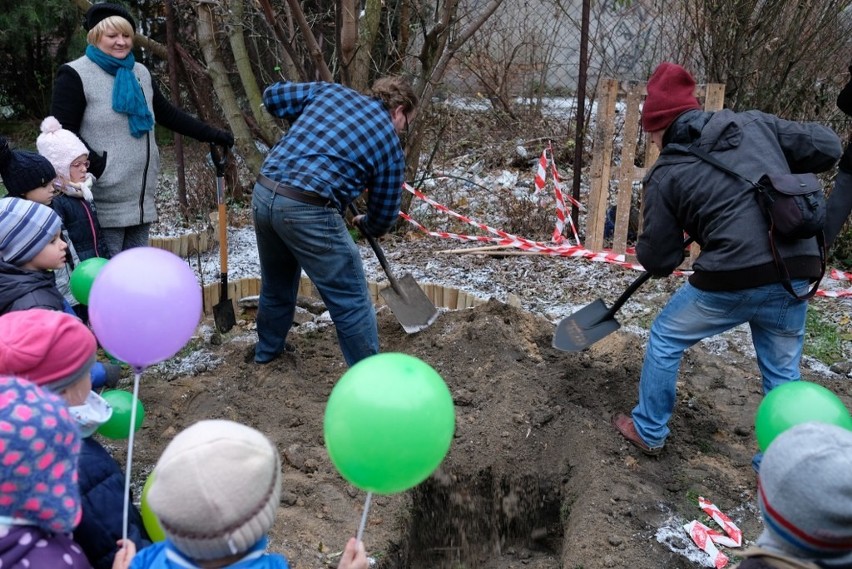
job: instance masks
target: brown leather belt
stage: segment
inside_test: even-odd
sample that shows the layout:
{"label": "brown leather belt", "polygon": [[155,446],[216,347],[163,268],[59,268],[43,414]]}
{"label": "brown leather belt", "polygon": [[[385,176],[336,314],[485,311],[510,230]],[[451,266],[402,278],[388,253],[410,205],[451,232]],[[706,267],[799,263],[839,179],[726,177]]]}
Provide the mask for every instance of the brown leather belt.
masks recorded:
{"label": "brown leather belt", "polygon": [[299,202],[322,207],[328,207],[333,206],[333,202],[329,199],[323,197],[313,192],[304,192],[287,186],[271,179],[260,173],[257,177],[256,182],[262,186],[280,195],[294,200]]}

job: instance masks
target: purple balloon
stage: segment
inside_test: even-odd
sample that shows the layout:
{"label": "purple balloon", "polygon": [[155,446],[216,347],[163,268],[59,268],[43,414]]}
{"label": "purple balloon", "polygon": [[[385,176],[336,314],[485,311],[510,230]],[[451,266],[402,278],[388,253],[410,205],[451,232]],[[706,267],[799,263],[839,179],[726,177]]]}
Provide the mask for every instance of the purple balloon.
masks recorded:
{"label": "purple balloon", "polygon": [[202,295],[200,286],[194,272],[181,258],[167,251],[150,247],[140,247],[126,250],[115,256],[103,267],[92,286],[89,298],[89,316],[94,333],[106,351],[138,370],[167,359],[177,353],[193,335],[200,321],[202,310]]}

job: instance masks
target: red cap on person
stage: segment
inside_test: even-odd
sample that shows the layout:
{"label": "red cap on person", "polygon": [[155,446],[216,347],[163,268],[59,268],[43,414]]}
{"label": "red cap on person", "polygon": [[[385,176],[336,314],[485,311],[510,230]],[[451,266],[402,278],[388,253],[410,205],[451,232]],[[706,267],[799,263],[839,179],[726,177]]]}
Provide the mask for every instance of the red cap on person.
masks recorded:
{"label": "red cap on person", "polygon": [[692,75],[679,65],[663,61],[656,69],[647,83],[647,96],[643,105],[642,114],[642,127],[647,132],[654,132],[667,129],[679,115],[689,110],[702,108],[694,94],[696,83]]}
{"label": "red cap on person", "polygon": [[11,375],[26,379],[54,392],[59,392],[76,382],[91,368],[95,361],[97,342],[91,331],[77,318],[65,312],[34,308],[27,310],[10,312],[0,317],[0,374]]}

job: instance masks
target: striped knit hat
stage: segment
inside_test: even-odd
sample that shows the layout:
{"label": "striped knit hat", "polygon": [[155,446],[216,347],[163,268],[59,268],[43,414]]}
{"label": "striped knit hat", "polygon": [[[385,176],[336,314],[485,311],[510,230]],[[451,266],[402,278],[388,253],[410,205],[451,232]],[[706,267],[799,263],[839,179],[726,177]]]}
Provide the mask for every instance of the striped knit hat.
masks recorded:
{"label": "striped knit hat", "polygon": [[24,265],[38,255],[51,240],[57,235],[61,228],[61,221],[57,214],[49,207],[36,202],[13,197],[0,199],[0,260],[18,266]]}
{"label": "striped knit hat", "polygon": [[759,503],[766,529],[758,540],[758,545],[779,550],[797,558],[816,560],[822,566],[850,566],[852,562],[852,431],[830,424],[818,423],[805,423],[793,427],[780,434],[766,449],[759,473]]}
{"label": "striped knit hat", "polygon": [[17,519],[55,533],[70,533],[78,525],[82,514],[78,484],[77,467],[80,445],[79,432],[63,400],[59,397],[26,380],[0,375],[0,455],[3,459],[0,465],[0,516]]}

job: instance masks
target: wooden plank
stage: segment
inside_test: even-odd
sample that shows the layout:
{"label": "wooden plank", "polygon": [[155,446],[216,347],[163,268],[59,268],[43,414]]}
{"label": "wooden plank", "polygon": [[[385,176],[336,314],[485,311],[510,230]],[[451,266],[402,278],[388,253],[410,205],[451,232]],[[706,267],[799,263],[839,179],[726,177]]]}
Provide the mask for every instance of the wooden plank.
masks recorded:
{"label": "wooden plank", "polygon": [[456,288],[450,288],[445,291],[444,300],[442,307],[453,309],[457,308],[458,299],[459,295],[459,290]]}
{"label": "wooden plank", "polygon": [[626,87],[626,107],[622,137],[623,141],[618,179],[618,192],[616,200],[616,214],[612,248],[614,252],[621,254],[626,253],[631,210],[632,210],[635,173],[636,143],[639,139],[640,109],[640,103],[645,86],[631,81]]}
{"label": "wooden plank", "polygon": [[379,295],[379,287],[377,283],[373,281],[368,281],[368,287],[371,299],[373,303],[377,306],[381,306],[381,298]]}
{"label": "wooden plank", "polygon": [[216,289],[216,285],[206,285],[204,288],[204,299],[203,303],[205,308],[205,313],[209,314],[212,313],[212,308],[215,303],[214,298],[214,290]]}
{"label": "wooden plank", "polygon": [[597,103],[597,111],[593,158],[590,173],[590,189],[586,222],[586,248],[596,251],[603,250],[603,235],[610,182],[615,128],[615,109],[618,92],[618,81],[611,79],[604,79],[600,83],[601,94]]}
{"label": "wooden plank", "polygon": [[704,111],[715,111],[720,110],[724,107],[725,84],[706,84],[705,86]]}

